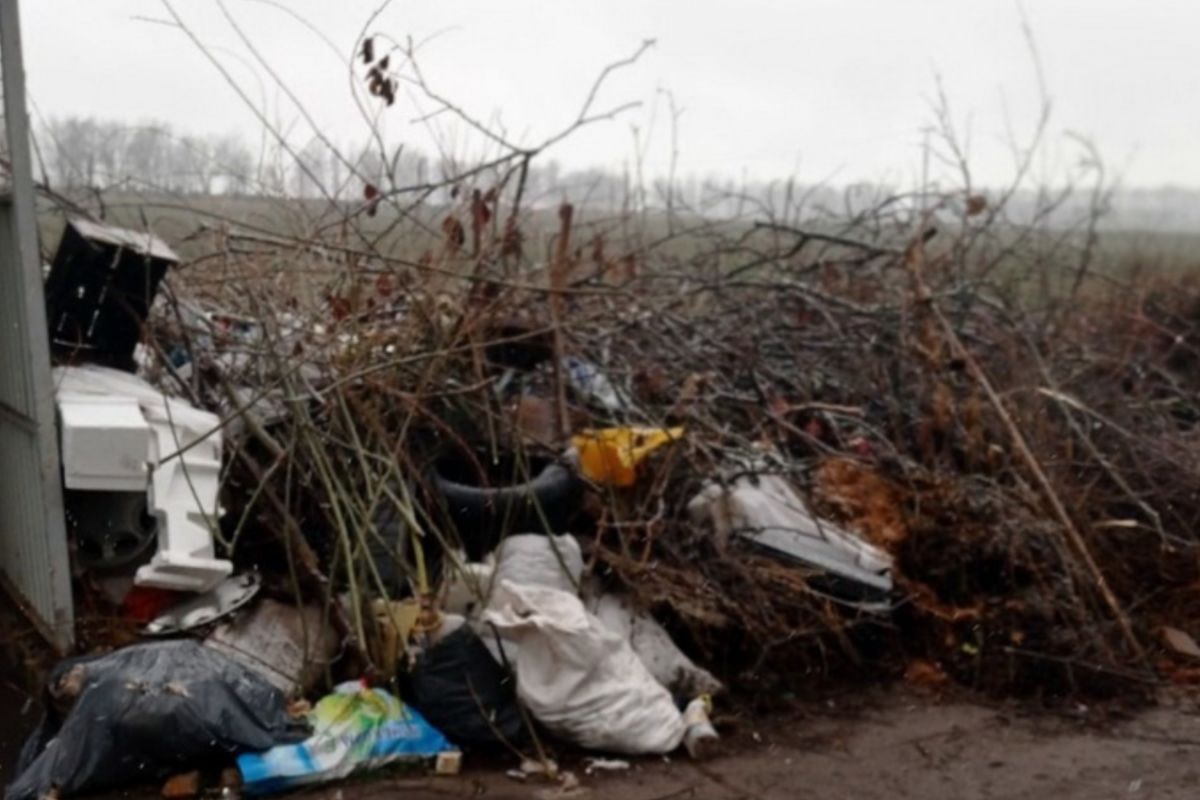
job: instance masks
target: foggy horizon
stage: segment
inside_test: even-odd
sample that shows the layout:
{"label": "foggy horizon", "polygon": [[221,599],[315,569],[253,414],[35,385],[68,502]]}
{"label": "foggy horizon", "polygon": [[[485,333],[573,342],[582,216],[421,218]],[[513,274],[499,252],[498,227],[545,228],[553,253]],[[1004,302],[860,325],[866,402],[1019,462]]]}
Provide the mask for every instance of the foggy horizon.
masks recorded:
{"label": "foggy horizon", "polygon": [[[945,1],[906,9],[876,2],[820,3],[797,9],[770,3],[738,4],[742,27],[730,30],[731,4],[705,3],[671,16],[665,7],[620,2],[598,7],[452,3],[429,7],[389,4],[366,32],[419,42],[421,71],[439,92],[524,145],[542,140],[567,124],[603,67],[630,55],[647,38],[657,42],[639,61],[612,74],[597,98],[597,110],[640,102],[613,120],[590,124],[538,158],[570,170],[635,170],[639,145],[647,178],[672,174],[673,132],[677,137],[675,177],[755,182],[794,179],[801,185],[919,185],[926,169],[931,182],[956,179],[955,169],[935,158],[923,163],[923,144],[937,141],[936,97],[943,86],[954,131],[967,145],[974,184],[988,189],[1008,184],[1015,173],[1013,147],[1031,141],[1041,109],[1038,65],[1050,106],[1049,122],[1031,180],[1048,186],[1068,182],[1085,154],[1075,135],[1096,143],[1107,179],[1125,189],[1200,189],[1200,175],[1190,169],[1190,131],[1200,130],[1200,107],[1177,102],[1198,79],[1180,67],[1200,10],[1178,1],[1138,6],[1125,0],[1029,6],[998,0],[965,7]],[[49,120],[79,116],[129,124],[164,123],[180,135],[235,136],[259,143],[263,124],[182,29],[166,26],[171,10],[158,0],[101,0],[86,5],[47,0],[27,6],[24,17],[29,91],[36,130]],[[352,102],[347,60],[376,3],[349,3],[335,10],[307,0],[285,4],[248,0],[219,3],[177,3],[170,6],[264,114],[298,149],[314,138],[313,129],[287,95],[296,94],[323,134],[340,145],[366,140],[368,125]],[[439,143],[451,142],[454,155],[469,161],[487,153],[487,141],[463,125],[422,118],[428,109],[404,91],[380,121],[388,143],[433,155]],[[1022,29],[1024,15],[1036,43],[1036,59]],[[1125,53],[1119,71],[1111,67],[1113,52]],[[672,99],[679,124],[671,131]]]}

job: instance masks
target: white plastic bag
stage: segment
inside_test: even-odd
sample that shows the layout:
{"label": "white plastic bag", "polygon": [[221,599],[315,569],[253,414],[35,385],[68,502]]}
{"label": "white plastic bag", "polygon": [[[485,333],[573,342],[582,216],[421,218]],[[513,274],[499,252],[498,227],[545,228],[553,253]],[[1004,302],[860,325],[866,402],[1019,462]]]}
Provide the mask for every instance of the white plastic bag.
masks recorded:
{"label": "white plastic bag", "polygon": [[651,675],[626,638],[615,632],[586,610],[578,596],[556,589],[521,585],[506,580],[498,582],[484,620],[495,628],[506,641],[516,644],[517,694],[523,703],[549,730],[585,748],[628,754],[667,753],[680,746],[686,726],[668,691]]}

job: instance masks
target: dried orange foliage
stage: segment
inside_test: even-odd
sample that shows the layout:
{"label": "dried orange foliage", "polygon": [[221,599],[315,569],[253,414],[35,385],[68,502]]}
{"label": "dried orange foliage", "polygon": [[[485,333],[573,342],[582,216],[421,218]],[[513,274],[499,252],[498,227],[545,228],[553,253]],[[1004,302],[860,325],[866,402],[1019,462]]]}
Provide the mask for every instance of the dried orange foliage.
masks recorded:
{"label": "dried orange foliage", "polygon": [[816,472],[816,485],[818,497],[838,512],[850,527],[878,546],[891,549],[907,538],[908,532],[899,488],[870,469],[857,462],[847,459],[827,459]]}

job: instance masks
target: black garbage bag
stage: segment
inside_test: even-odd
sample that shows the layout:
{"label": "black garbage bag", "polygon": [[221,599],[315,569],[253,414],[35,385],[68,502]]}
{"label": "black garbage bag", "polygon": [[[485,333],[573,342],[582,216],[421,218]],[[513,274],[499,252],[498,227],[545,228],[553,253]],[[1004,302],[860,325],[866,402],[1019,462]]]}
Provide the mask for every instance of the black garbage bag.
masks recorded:
{"label": "black garbage bag", "polygon": [[25,743],[15,779],[6,789],[5,800],[37,800],[54,787],[64,796],[161,779],[172,772],[223,765],[240,752],[267,750],[275,745],[300,741],[308,734],[306,723],[287,714],[285,695],[262,677],[220,653],[193,641],[169,641],[133,646],[104,656],[66,660],[53,669],[44,695],[45,713],[39,727]]}
{"label": "black garbage bag", "polygon": [[453,743],[464,749],[487,749],[506,743],[517,747],[526,741],[527,734],[516,696],[514,679],[492,656],[488,649],[472,630],[464,626],[449,634],[420,657],[410,675],[408,685],[412,705]]}

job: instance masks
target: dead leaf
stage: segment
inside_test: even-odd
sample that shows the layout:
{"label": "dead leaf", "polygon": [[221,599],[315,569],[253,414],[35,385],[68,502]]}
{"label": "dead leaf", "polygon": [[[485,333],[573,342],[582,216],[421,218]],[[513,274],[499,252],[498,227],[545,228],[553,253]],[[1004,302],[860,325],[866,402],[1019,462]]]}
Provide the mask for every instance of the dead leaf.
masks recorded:
{"label": "dead leaf", "polygon": [[887,548],[893,548],[906,539],[908,534],[902,495],[898,487],[870,467],[849,459],[836,458],[827,460],[818,468],[816,476],[817,493],[820,498],[836,508],[850,526],[876,545]]}
{"label": "dead leaf", "polygon": [[442,226],[442,230],[446,237],[448,246],[451,252],[455,253],[462,247],[466,240],[466,235],[464,227],[460,221],[454,216],[447,216],[443,221]]}
{"label": "dead leaf", "polygon": [[330,296],[329,301],[331,312],[335,320],[340,321],[346,318],[350,314],[351,310],[350,302],[345,298],[338,296]]}
{"label": "dead leaf", "polygon": [[911,661],[905,671],[905,679],[909,684],[921,688],[929,689],[942,687],[949,683],[949,677],[936,663],[923,659],[916,659]]}

